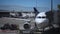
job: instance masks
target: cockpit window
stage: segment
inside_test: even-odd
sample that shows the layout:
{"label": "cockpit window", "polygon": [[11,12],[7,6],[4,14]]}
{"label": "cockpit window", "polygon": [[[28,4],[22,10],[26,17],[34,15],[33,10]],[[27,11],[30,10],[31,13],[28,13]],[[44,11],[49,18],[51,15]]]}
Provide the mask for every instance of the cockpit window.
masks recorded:
{"label": "cockpit window", "polygon": [[36,18],[40,18],[42,17],[38,17]]}
{"label": "cockpit window", "polygon": [[42,17],[36,17],[39,18],[47,18],[44,16]]}
{"label": "cockpit window", "polygon": [[43,17],[41,18],[45,18],[47,17]]}

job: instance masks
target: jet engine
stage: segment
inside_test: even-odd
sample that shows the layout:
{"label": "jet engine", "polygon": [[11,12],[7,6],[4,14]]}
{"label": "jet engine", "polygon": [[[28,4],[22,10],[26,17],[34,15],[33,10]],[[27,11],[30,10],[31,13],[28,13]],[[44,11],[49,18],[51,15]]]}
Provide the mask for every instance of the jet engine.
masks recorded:
{"label": "jet engine", "polygon": [[30,21],[26,21],[26,24],[25,22],[23,26],[24,28],[25,29],[30,29],[31,28]]}

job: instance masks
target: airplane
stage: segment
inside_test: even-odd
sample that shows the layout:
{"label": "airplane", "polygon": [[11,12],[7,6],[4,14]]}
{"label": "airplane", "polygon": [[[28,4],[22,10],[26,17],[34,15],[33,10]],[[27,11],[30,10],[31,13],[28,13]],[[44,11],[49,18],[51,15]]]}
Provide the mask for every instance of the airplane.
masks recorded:
{"label": "airplane", "polygon": [[14,12],[10,12],[10,17],[19,17],[19,14]]}
{"label": "airplane", "polygon": [[16,18],[14,17],[19,18],[24,18],[22,19],[27,18],[30,16],[31,17],[30,15],[32,14],[27,13],[29,14],[22,13],[18,12],[20,13],[16,12],[10,12],[10,16]]}
{"label": "airplane", "polygon": [[48,24],[49,21],[46,17],[46,15],[47,17],[46,12],[38,12],[38,11],[34,6],[35,16],[35,21],[37,28],[43,28],[49,25]]}
{"label": "airplane", "polygon": [[[46,14],[45,13],[47,12],[38,12],[38,11],[34,6],[33,10],[34,8],[35,17],[35,21],[34,19],[35,23],[35,26],[40,29],[41,28],[43,28],[49,25],[48,24],[49,20],[46,18]],[[29,25],[26,25],[26,26],[30,25],[27,23],[25,23]],[[28,28],[29,27],[27,27],[27,28]]]}

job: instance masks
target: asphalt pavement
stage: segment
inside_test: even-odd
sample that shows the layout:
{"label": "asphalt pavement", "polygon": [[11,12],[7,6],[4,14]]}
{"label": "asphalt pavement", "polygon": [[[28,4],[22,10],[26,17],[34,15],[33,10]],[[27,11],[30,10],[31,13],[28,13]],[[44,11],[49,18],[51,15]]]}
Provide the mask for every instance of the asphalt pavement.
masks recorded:
{"label": "asphalt pavement", "polygon": [[[3,17],[5,18],[0,18],[0,27],[7,23],[12,24],[16,24],[20,27],[18,28],[22,30],[25,28],[23,26],[26,21],[28,20],[32,21],[29,23],[31,24],[31,28],[35,27],[34,26],[34,19],[27,19],[15,18],[11,18]],[[12,31],[12,32],[8,30],[8,32],[0,30],[0,34],[17,34],[19,32],[16,32]]]}

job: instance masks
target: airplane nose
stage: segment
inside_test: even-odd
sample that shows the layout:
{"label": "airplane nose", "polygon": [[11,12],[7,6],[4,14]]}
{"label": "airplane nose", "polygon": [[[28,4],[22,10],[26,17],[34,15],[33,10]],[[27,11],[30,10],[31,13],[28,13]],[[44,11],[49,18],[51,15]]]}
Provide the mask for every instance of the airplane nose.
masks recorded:
{"label": "airplane nose", "polygon": [[37,24],[49,21],[46,19],[35,19],[35,21]]}
{"label": "airplane nose", "polygon": [[42,28],[48,25],[48,21],[49,23],[48,19],[35,19],[36,24],[38,28]]}

